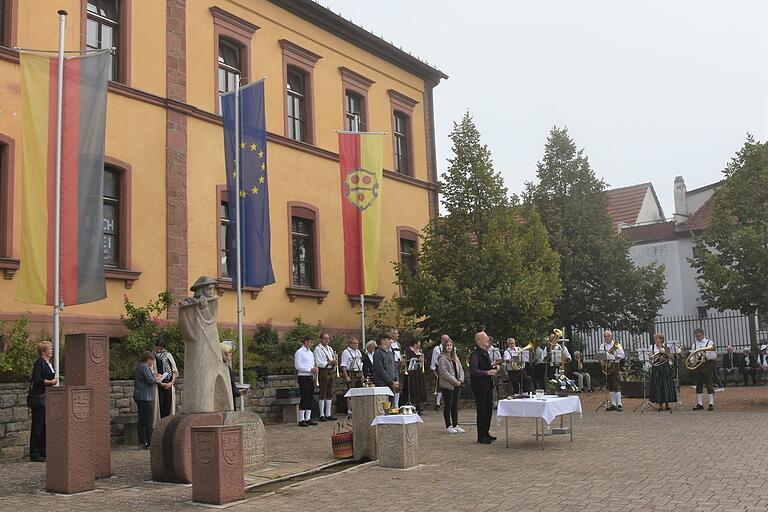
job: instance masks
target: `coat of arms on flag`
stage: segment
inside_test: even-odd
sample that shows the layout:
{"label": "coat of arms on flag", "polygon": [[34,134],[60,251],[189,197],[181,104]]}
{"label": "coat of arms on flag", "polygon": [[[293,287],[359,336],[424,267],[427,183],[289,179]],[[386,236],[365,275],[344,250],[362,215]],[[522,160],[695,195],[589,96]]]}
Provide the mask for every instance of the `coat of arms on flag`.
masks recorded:
{"label": "coat of arms on flag", "polygon": [[372,205],[378,198],[380,185],[376,174],[364,168],[357,168],[347,172],[346,178],[344,182],[344,194],[347,200],[353,204],[358,210],[363,211]]}

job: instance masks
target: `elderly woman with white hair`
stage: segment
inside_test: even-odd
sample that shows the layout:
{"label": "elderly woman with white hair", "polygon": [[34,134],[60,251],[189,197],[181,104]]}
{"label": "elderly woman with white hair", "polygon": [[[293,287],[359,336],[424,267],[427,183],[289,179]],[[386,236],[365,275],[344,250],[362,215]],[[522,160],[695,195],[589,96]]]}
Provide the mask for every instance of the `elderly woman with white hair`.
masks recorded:
{"label": "elderly woman with white hair", "polygon": [[373,360],[374,354],[377,344],[375,340],[369,340],[365,346],[365,350],[362,357],[363,371],[363,378],[370,378],[370,380],[373,380]]}

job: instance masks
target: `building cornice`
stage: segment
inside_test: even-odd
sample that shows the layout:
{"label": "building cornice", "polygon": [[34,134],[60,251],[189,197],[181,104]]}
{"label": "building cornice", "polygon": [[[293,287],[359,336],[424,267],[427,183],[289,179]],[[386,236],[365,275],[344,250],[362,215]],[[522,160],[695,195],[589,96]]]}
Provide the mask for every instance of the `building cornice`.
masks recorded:
{"label": "building cornice", "polygon": [[338,37],[417,76],[439,82],[439,80],[449,78],[446,74],[434,67],[422,61],[410,54],[338,15],[312,0],[268,0],[272,3]]}

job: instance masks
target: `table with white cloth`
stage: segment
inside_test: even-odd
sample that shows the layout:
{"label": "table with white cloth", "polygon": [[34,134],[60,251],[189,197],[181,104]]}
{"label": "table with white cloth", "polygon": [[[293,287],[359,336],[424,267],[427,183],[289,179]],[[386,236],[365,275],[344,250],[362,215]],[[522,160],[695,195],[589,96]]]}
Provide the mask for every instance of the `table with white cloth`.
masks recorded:
{"label": "table with white cloth", "polygon": [[569,424],[567,430],[570,434],[570,441],[573,442],[573,414],[577,412],[580,416],[582,411],[580,400],[578,396],[558,397],[554,395],[546,395],[542,398],[507,399],[498,401],[497,414],[497,423],[503,417],[505,422],[506,438],[506,447],[509,448],[509,430],[508,421],[510,417],[534,418],[536,423],[536,440],[541,439],[541,448],[544,449],[544,439],[545,425],[549,425],[558,416],[569,415]]}

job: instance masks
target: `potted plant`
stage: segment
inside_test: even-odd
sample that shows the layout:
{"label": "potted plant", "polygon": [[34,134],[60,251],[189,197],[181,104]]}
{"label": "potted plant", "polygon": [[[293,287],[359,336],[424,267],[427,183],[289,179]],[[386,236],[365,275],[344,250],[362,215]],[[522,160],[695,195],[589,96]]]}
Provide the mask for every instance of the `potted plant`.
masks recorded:
{"label": "potted plant", "polygon": [[547,382],[547,390],[556,394],[557,396],[562,397],[568,396],[568,392],[574,392],[578,391],[576,383],[559,370],[554,377]]}
{"label": "potted plant", "polygon": [[625,364],[622,373],[622,384],[621,382],[622,394],[627,397],[638,398],[643,398],[643,382],[648,385],[650,381],[649,370],[645,368],[643,363],[639,361],[630,361]]}

